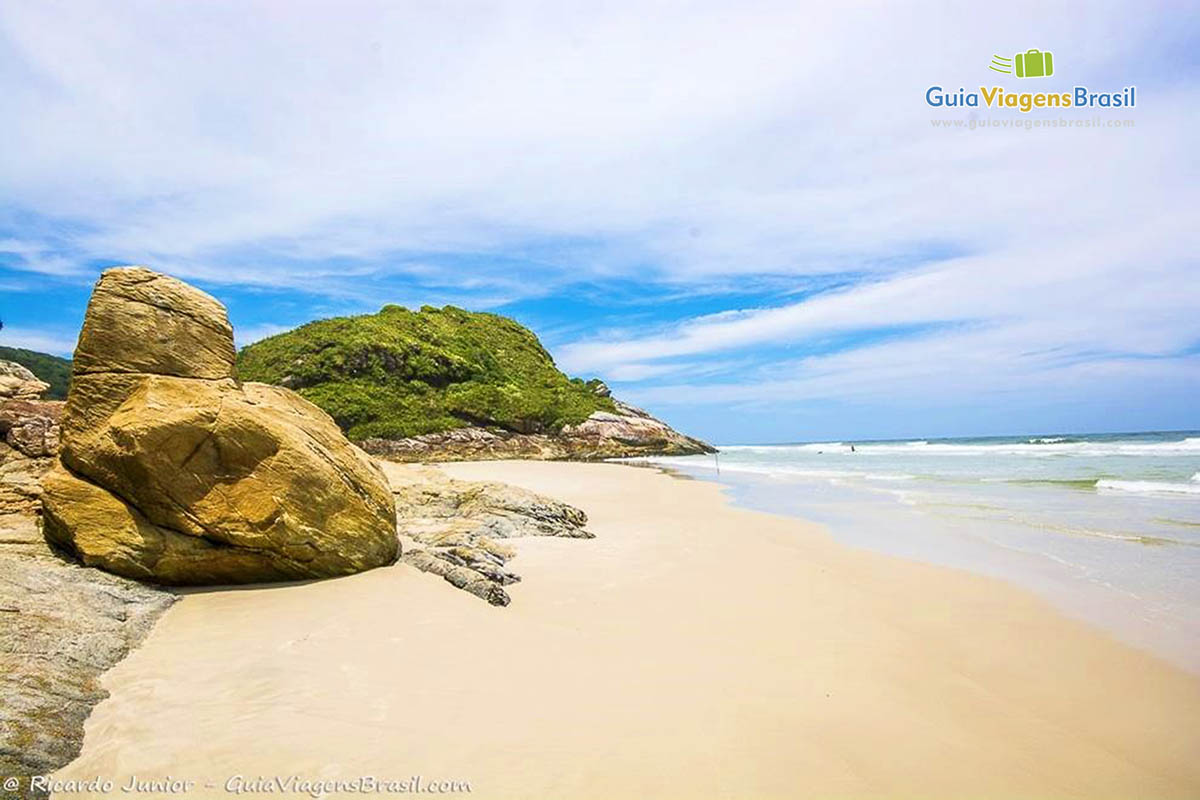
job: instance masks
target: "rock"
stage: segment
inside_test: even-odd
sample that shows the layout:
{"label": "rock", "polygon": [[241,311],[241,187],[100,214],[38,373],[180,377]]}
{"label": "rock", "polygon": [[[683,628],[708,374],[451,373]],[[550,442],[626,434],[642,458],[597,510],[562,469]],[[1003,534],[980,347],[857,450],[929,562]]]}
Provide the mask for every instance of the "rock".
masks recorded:
{"label": "rock", "polygon": [[[48,549],[31,514],[0,516],[0,697],[0,776],[14,776],[26,782],[29,776],[47,774],[77,757],[83,740],[83,724],[92,707],[107,695],[99,682],[100,675],[140,643],[157,617],[175,601],[173,594],[67,562]],[[24,798],[44,796],[28,790],[27,782],[17,792],[0,793],[2,797]]]}
{"label": "rock", "polygon": [[8,400],[0,404],[0,435],[7,444],[29,458],[51,457],[57,454],[60,443],[60,426],[64,405],[62,401]]}
{"label": "rock", "polygon": [[594,394],[600,397],[611,397],[611,389],[602,381],[598,379],[593,379],[587,382],[587,386],[591,389]]}
{"label": "rock", "polygon": [[352,573],[394,562],[398,553],[394,501],[382,472],[363,452],[349,443],[329,416],[287,389],[236,380],[232,332],[223,308],[216,300],[177,280],[139,268],[117,268],[103,273],[90,301],[75,358],[71,387],[62,421],[61,463],[44,479],[45,536],[84,562],[125,576],[167,584],[237,583],[316,578]]}
{"label": "rock", "polygon": [[434,469],[410,470],[411,482],[393,481],[393,490],[397,498],[398,517],[401,527],[415,520],[465,520],[491,538],[511,538],[534,535],[579,538],[593,538],[585,528],[587,515],[579,509],[525,489],[501,483],[464,481],[453,479]]}
{"label": "rock", "polygon": [[511,601],[507,593],[494,581],[481,574],[466,567],[456,565],[448,560],[433,553],[422,550],[409,550],[402,556],[402,561],[423,571],[442,576],[449,583],[487,601],[490,605],[507,606]]}
{"label": "rock", "polygon": [[[83,740],[83,724],[93,705],[106,696],[98,677],[143,639],[155,618],[175,600],[173,595],[92,569],[78,567],[51,550],[37,524],[45,474],[57,465],[63,402],[10,399],[0,402],[0,697],[0,776],[16,776],[21,780],[50,772],[76,758]],[[0,797],[44,797],[24,784],[16,793],[0,792]],[[97,524],[110,525],[111,518]]]}
{"label": "rock", "polygon": [[0,402],[0,514],[19,513],[35,513],[40,506],[41,478],[53,465],[59,445],[63,403],[58,401],[8,400]]}
{"label": "rock", "polygon": [[413,542],[401,560],[419,569],[445,577],[448,582],[496,605],[508,605],[511,599],[503,587],[521,580],[519,576],[504,569],[507,561],[516,555],[514,549],[497,541],[527,536],[555,536],[573,538],[594,538],[585,528],[587,515],[577,508],[521,488],[493,482],[477,482],[454,480],[435,468],[389,464],[384,466],[397,498],[398,531]]}
{"label": "rock", "polygon": [[180,281],[140,267],[108,269],[102,275],[90,300],[73,360],[73,374],[118,373],[168,375],[216,380],[233,377],[235,352],[232,329],[223,306],[212,297]]}
{"label": "rock", "polygon": [[643,410],[616,400],[616,413],[600,411],[594,413],[581,423],[564,428],[560,436],[568,442],[568,449],[577,454],[587,454],[589,458],[629,457],[644,455],[684,455],[713,453],[717,450],[706,443],[680,433]]}
{"label": "rock", "polygon": [[581,423],[566,426],[558,433],[522,433],[478,427],[466,427],[401,439],[369,438],[360,444],[366,451],[381,458],[404,462],[428,462],[491,459],[596,460],[653,455],[688,455],[717,452],[706,443],[680,433],[642,410],[615,400],[616,412],[596,411]]}
{"label": "rock", "polygon": [[35,400],[40,397],[43,392],[49,388],[49,384],[40,380],[29,370],[20,364],[10,361],[0,360],[0,401],[7,400]]}

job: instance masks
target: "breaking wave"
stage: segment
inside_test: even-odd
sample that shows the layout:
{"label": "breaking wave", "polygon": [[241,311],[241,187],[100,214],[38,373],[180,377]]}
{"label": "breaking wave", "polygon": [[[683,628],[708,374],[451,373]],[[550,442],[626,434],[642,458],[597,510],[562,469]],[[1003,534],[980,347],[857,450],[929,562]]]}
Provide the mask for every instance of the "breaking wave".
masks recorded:
{"label": "breaking wave", "polygon": [[925,440],[879,443],[858,443],[832,442],[762,446],[754,445],[726,446],[721,448],[722,452],[740,453],[770,453],[779,455],[787,452],[829,454],[896,455],[902,453],[936,456],[989,456],[1002,455],[1025,456],[1069,456],[1092,457],[1171,455],[1200,455],[1200,437],[1190,437],[1175,441],[1110,440],[1106,441],[1087,440],[1068,437],[1044,437],[1017,442],[930,442]]}
{"label": "breaking wave", "polygon": [[1190,483],[1176,483],[1156,481],[1108,480],[1098,480],[1095,487],[1099,490],[1111,490],[1127,492],[1155,494],[1165,493],[1170,494],[1179,494],[1200,495],[1200,482],[1196,482],[1195,475]]}

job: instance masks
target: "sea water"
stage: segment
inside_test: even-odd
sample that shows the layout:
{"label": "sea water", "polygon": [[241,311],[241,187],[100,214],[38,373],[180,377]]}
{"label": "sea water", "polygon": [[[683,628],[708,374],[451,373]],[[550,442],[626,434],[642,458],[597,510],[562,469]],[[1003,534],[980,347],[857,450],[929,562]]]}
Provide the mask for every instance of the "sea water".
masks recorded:
{"label": "sea water", "polygon": [[724,446],[718,456],[662,457],[650,461],[727,485],[736,503],[761,510],[795,515],[824,523],[835,537],[847,543],[933,563],[976,571],[1034,589],[1067,613],[1100,626],[1129,643],[1156,652],[1193,671],[1200,672],[1200,431],[1036,436]]}

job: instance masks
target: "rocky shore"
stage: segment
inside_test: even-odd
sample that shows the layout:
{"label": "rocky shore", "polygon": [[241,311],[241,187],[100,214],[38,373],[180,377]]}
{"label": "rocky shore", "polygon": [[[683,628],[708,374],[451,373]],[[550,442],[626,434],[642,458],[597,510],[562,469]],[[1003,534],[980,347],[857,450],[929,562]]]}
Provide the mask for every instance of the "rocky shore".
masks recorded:
{"label": "rocky shore", "polygon": [[37,379],[29,370],[13,362],[0,361],[0,516],[8,514],[31,514],[40,509],[41,479],[54,463],[60,444],[60,426],[64,404],[60,401],[47,401],[38,399],[47,387],[46,383]]}
{"label": "rocky shore", "polygon": [[[98,678],[141,642],[157,618],[176,598],[169,592],[77,564],[46,542],[37,524],[42,479],[56,461],[63,403],[37,399],[47,386],[19,365],[0,361],[0,641],[0,776],[25,776],[48,773],[75,758],[82,744],[83,724],[94,705],[106,696]],[[42,796],[24,789],[15,793],[0,789],[0,798],[25,798]]]}
{"label": "rocky shore", "polygon": [[[0,776],[25,776],[49,773],[77,756],[83,741],[83,724],[94,705],[108,695],[98,682],[101,675],[128,654],[148,634],[155,620],[175,601],[175,596],[167,591],[75,564],[46,545],[31,515],[10,515],[0,519],[0,696]],[[0,793],[1,797],[26,798],[38,794]]]}
{"label": "rocky shore", "polygon": [[[495,606],[510,604],[505,587],[520,580],[506,565],[516,552],[508,540],[525,536],[591,538],[583,511],[528,491],[498,483],[455,481],[435,468],[390,464],[385,469],[347,439],[328,415],[288,389],[238,380],[231,327],[219,302],[180,281],[137,267],[105,271],[93,292],[73,363],[67,403],[39,399],[49,385],[15,362],[0,362],[0,692],[0,776],[48,774],[75,758],[82,744],[84,719],[106,694],[98,678],[140,643],[163,612],[178,598],[163,585],[213,585],[332,577],[393,564],[403,550],[403,564],[440,577]],[[656,422],[641,416],[640,421],[590,420],[579,426],[579,437],[598,440],[615,424],[646,439],[661,435]],[[39,796],[26,788],[3,797]]]}
{"label": "rocky shore", "polygon": [[397,500],[398,533],[405,541],[403,562],[418,569],[445,577],[446,581],[497,606],[507,606],[511,600],[503,587],[519,581],[521,577],[505,568],[517,551],[504,541],[527,536],[552,536],[574,538],[594,538],[585,528],[587,517],[582,510],[524,489],[496,482],[474,482],[451,479],[438,469],[416,466],[385,464],[384,468],[389,477]]}
{"label": "rocky shore", "polygon": [[[77,757],[83,742],[83,726],[93,707],[107,696],[99,678],[141,643],[159,617],[179,598],[170,590],[81,565],[68,553],[49,544],[40,529],[37,505],[41,479],[57,461],[61,403],[23,399],[0,402],[0,419],[5,420],[7,441],[19,442],[23,450],[8,443],[0,458],[0,490],[9,498],[0,517],[0,692],[6,700],[0,710],[0,775],[27,777],[51,772]],[[435,468],[416,465],[383,464],[397,507],[398,537],[404,548],[403,564],[442,577],[452,585],[499,607],[510,603],[505,587],[521,580],[507,565],[517,552],[511,540],[528,535],[591,538],[583,511],[527,490],[499,483],[454,480]],[[45,796],[24,788],[18,792],[0,791],[4,800]]]}
{"label": "rocky shore", "polygon": [[[226,310],[217,300],[175,279],[138,267],[104,272],[94,290],[72,362],[67,402],[41,400],[49,385],[19,364],[0,360],[0,692],[0,776],[30,776],[55,771],[80,753],[84,721],[106,693],[98,679],[145,638],[157,618],[179,598],[164,586],[254,583],[335,577],[385,566],[428,572],[496,607],[511,604],[508,588],[521,579],[510,567],[519,537],[592,538],[584,511],[534,492],[493,481],[454,480],[436,467],[402,463],[512,458],[589,460],[652,453],[709,453],[711,447],[612,397],[602,382],[566,379],[530,332],[510,320],[454,310],[384,311],[379,321],[444,326],[443,347],[458,346],[486,367],[490,332],[502,332],[523,356],[511,356],[510,373],[528,379],[526,408],[565,414],[584,409],[570,424],[548,425],[518,416],[504,424],[480,424],[405,438],[375,438],[353,445],[332,416],[287,387],[241,380]],[[439,403],[461,403],[474,392],[487,397],[504,374],[458,365],[475,378]],[[404,347],[384,360],[391,370],[407,369]],[[446,364],[469,363],[446,349]],[[25,789],[4,797],[39,796]]]}
{"label": "rocky shore", "polygon": [[432,462],[519,459],[597,461],[606,459],[654,455],[690,455],[716,452],[715,448],[702,441],[682,434],[639,408],[614,400],[614,411],[596,411],[583,421],[553,433],[525,433],[482,427],[463,427],[445,431],[398,439],[370,438],[359,443],[367,452],[385,459],[403,462]]}

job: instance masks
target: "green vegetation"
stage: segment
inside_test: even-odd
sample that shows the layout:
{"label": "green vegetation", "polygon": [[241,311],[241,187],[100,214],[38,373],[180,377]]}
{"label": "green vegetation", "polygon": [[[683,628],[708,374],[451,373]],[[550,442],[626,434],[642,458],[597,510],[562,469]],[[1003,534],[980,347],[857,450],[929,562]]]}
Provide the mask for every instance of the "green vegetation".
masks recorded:
{"label": "green vegetation", "polygon": [[48,399],[65,399],[69,385],[72,366],[70,360],[47,354],[18,348],[0,346],[0,360],[15,362],[24,366],[40,379],[51,385],[43,396]]}
{"label": "green vegetation", "polygon": [[416,312],[390,304],[376,314],[316,321],[245,347],[238,355],[239,378],[291,387],[331,415],[352,440],[405,437],[472,425],[529,433],[558,431],[565,425],[580,422],[597,410],[613,410],[611,398],[599,396],[591,385],[563,375],[533,333],[509,318],[450,307],[439,309],[427,306]]}

